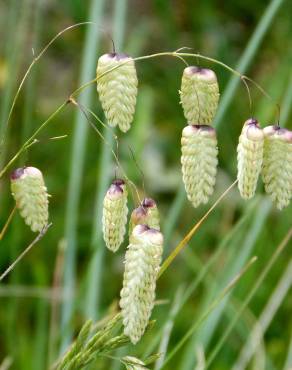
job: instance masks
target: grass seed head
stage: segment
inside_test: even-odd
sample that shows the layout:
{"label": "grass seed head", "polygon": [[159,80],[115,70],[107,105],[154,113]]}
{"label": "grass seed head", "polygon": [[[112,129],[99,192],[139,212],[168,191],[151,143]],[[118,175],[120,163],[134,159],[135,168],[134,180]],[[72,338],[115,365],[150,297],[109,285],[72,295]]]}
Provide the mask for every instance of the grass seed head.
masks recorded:
{"label": "grass seed head", "polygon": [[184,69],[182,78],[180,96],[185,118],[191,123],[208,125],[212,123],[218,106],[219,96],[219,88],[216,74],[211,70],[194,66],[190,66]]}
{"label": "grass seed head", "polygon": [[242,198],[249,199],[254,196],[257,184],[258,178],[262,168],[263,156],[264,134],[257,120],[251,118],[245,122],[239,139],[239,143],[237,149],[237,162],[238,172],[237,176],[238,182],[238,187]]}
{"label": "grass seed head", "polygon": [[114,252],[116,252],[124,240],[124,236],[126,231],[127,216],[128,212],[127,203],[127,193],[126,186],[124,181],[119,179],[120,180],[114,180],[110,186],[105,196],[103,203],[103,212],[102,219],[103,235],[107,248]]}
{"label": "grass seed head", "polygon": [[[97,77],[97,89],[99,96],[108,124],[112,127],[118,126],[124,132],[128,131],[132,122],[135,110],[137,93],[137,88],[138,82],[134,60],[125,54],[119,53],[109,53],[101,56],[98,61],[96,73]],[[115,67],[118,67],[113,70],[105,74],[104,73]]]}
{"label": "grass seed head", "polygon": [[272,125],[264,128],[263,130],[265,138],[264,141],[264,148],[263,161],[262,176],[266,191],[271,197],[273,201],[280,210],[289,205],[292,195],[292,132],[286,129],[283,129],[278,126]]}
{"label": "grass seed head", "polygon": [[156,203],[153,199],[149,198],[145,198],[142,202],[140,206],[134,209],[131,215],[129,234],[131,234],[133,229],[136,225],[143,224],[145,224],[150,227],[155,229],[160,230],[160,225],[159,212]]}
{"label": "grass seed head", "polygon": [[130,237],[130,243],[125,258],[125,268],[123,280],[123,286],[121,293],[120,305],[123,319],[124,330],[124,334],[128,336],[133,344],[136,344],[142,336],[147,326],[154,305],[155,295],[156,281],[160,266],[163,248],[163,235],[156,229],[150,228],[146,225],[136,225]]}
{"label": "grass seed head", "polygon": [[198,207],[201,203],[207,203],[214,190],[216,178],[218,159],[217,160],[218,153],[216,133],[215,129],[207,125],[189,125],[183,129],[181,142],[182,148],[182,154],[181,159],[183,180],[188,199],[192,203],[194,207]]}
{"label": "grass seed head", "polygon": [[12,172],[10,177],[11,181],[11,188],[12,194],[16,202],[17,207],[26,224],[30,227],[33,232],[39,232],[47,225],[49,216],[48,209],[48,194],[41,171],[34,167],[22,167],[24,168],[19,168]]}

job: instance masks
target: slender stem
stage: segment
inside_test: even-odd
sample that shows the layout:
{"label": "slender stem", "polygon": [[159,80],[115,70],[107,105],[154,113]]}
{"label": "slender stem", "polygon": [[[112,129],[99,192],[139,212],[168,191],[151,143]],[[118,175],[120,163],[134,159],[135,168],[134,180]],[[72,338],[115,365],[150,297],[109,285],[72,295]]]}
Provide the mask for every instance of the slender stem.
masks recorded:
{"label": "slender stem", "polygon": [[251,289],[237,313],[217,343],[215,347],[211,353],[207,361],[206,370],[210,365],[222,347],[225,341],[228,337],[237,321],[240,317],[259,288],[268,274],[274,264],[289,242],[292,237],[292,228],[290,228],[288,232],[284,238],[278,246],[272,256],[254,284]]}
{"label": "slender stem", "polygon": [[46,52],[51,45],[62,35],[66,32],[73,29],[83,25],[96,24],[93,22],[82,22],[75,24],[68,27],[62,30],[49,41],[49,42],[33,60],[26,71],[25,75],[21,81],[13,100],[8,116],[6,123],[7,126],[11,118],[12,113],[19,95],[26,80],[30,72],[33,67]]}
{"label": "slender stem", "polygon": [[48,229],[52,224],[48,224],[48,225],[43,228],[43,229],[38,235],[26,249],[22,252],[8,268],[2,273],[0,277],[0,281],[2,281],[9,273],[9,272],[13,270],[13,269],[19,261],[23,259],[23,258],[32,248],[40,239],[44,236]]}
{"label": "slender stem", "polygon": [[0,178],[6,173],[8,169],[14,162],[28,147],[34,143],[34,140],[40,131],[48,125],[57,115],[57,114],[61,112],[66,105],[67,105],[68,101],[67,100],[62,104],[51,114],[47,120],[43,122],[30,138],[25,142],[14,156],[4,167],[0,172]]}
{"label": "slender stem", "polygon": [[221,292],[211,303],[206,311],[202,315],[187,332],[171,352],[165,361],[161,369],[165,367],[165,366],[183,345],[192,335],[202,323],[224,298],[234,287],[240,279],[247,271],[256,261],[257,257],[253,256],[250,260],[240,271],[228,284]]}
{"label": "slender stem", "polygon": [[185,246],[201,225],[207,218],[209,215],[229,192],[237,183],[237,180],[235,180],[221,195],[216,201],[204,215],[194,226],[184,238],[175,248],[163,263],[159,272],[158,278],[162,275],[172,262]]}
{"label": "slender stem", "polygon": [[7,229],[11,222],[13,218],[16,208],[16,205],[12,210],[2,230],[1,229],[0,237],[0,241],[2,240],[7,230]]}

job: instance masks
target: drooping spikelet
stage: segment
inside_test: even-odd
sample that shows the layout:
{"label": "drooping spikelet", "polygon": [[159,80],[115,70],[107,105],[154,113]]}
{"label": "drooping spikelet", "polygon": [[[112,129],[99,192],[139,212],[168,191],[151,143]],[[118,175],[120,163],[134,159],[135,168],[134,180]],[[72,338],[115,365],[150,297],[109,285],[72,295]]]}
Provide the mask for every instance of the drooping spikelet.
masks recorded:
{"label": "drooping spikelet", "polygon": [[208,125],[212,123],[218,106],[219,96],[219,88],[216,75],[212,70],[194,66],[190,66],[184,69],[182,78],[180,96],[185,117],[188,122]]}
{"label": "drooping spikelet", "polygon": [[[98,60],[97,68],[96,72],[97,76],[97,89],[102,106],[109,125],[113,127],[118,125],[122,132],[129,131],[135,110],[138,83],[134,60],[125,54],[109,53],[101,56]],[[119,67],[105,74],[104,73],[110,70],[115,67]]]}
{"label": "drooping spikelet", "polygon": [[237,148],[238,172],[237,176],[238,182],[238,186],[241,196],[245,199],[249,199],[254,196],[257,184],[258,178],[262,168],[264,138],[264,134],[258,123],[258,121],[252,118],[245,122],[239,139],[239,143]]}
{"label": "drooping spikelet", "polygon": [[188,199],[192,203],[194,207],[198,207],[202,203],[207,203],[209,198],[213,192],[216,179],[217,167],[218,161],[217,157],[218,153],[216,131],[212,127],[205,125],[189,125],[183,129],[181,142],[182,146],[182,155],[181,159],[183,179]]}
{"label": "drooping spikelet", "polygon": [[155,229],[160,230],[160,226],[159,213],[156,203],[153,199],[149,198],[145,198],[142,202],[140,206],[134,209],[131,215],[129,231],[129,235],[131,235],[133,229],[136,225],[143,224]]}
{"label": "drooping spikelet", "polygon": [[122,179],[118,179],[113,181],[108,190],[105,196],[103,203],[103,212],[102,219],[103,235],[107,248],[113,252],[116,252],[124,240],[124,236],[126,231],[127,216],[128,212],[127,201],[127,191],[125,183]]}
{"label": "drooping spikelet", "polygon": [[19,168],[12,172],[10,177],[11,181],[11,188],[12,194],[16,202],[17,207],[26,224],[30,227],[33,232],[39,232],[47,225],[49,216],[48,211],[48,194],[41,171],[34,167],[22,167],[24,168]]}
{"label": "drooping spikelet", "polygon": [[266,192],[271,195],[272,199],[280,210],[289,205],[289,203],[292,197],[292,132],[286,129],[281,128],[278,126],[268,126],[263,129],[265,137],[263,163],[262,176]]}
{"label": "drooping spikelet", "polygon": [[157,276],[159,269],[163,248],[163,236],[158,230],[150,228],[145,225],[136,225],[130,237],[130,243],[125,258],[125,268],[123,282],[123,286],[121,293],[120,305],[123,319],[124,330],[124,334],[129,337],[133,344],[136,344],[140,339],[146,328],[154,305],[156,282]]}

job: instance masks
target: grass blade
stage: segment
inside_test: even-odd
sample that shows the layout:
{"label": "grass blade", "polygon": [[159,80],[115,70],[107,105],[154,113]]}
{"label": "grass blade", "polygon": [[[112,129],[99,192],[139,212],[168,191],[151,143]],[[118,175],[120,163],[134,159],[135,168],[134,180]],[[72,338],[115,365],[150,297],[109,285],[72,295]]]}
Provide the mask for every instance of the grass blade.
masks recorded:
{"label": "grass blade", "polygon": [[[87,137],[87,124],[81,113],[76,111],[74,135],[72,146],[69,186],[67,200],[65,220],[65,236],[67,247],[65,252],[64,275],[64,284],[65,294],[72,298],[75,287],[76,251],[77,241],[76,231],[78,219],[78,212],[81,189],[81,183],[84,165],[86,141]],[[104,0],[92,0],[89,10],[89,19],[97,25],[87,29],[81,69],[80,84],[81,85],[88,81],[93,76],[96,64],[96,55],[100,34],[96,28],[100,23],[103,12]],[[63,302],[61,313],[61,328],[62,336],[60,348],[61,354],[70,342],[72,330],[70,328],[70,322],[73,311],[73,302],[71,298]],[[86,89],[80,98],[80,102],[85,106],[90,105],[92,94],[92,89]]]}
{"label": "grass blade", "polygon": [[[105,251],[100,224],[101,224],[103,198],[110,181],[111,171],[111,154],[110,147],[113,143],[113,135],[111,131],[107,129],[104,129],[103,133],[105,140],[102,145],[102,152],[100,165],[98,174],[98,178],[95,199],[94,221],[92,227],[91,246],[94,252],[88,271],[85,304],[85,313],[88,318],[96,319],[99,314],[99,300],[101,289],[101,279],[103,262],[103,258]],[[126,18],[127,0],[115,0],[114,23],[113,37],[117,50],[122,50],[124,39],[124,33]]]}

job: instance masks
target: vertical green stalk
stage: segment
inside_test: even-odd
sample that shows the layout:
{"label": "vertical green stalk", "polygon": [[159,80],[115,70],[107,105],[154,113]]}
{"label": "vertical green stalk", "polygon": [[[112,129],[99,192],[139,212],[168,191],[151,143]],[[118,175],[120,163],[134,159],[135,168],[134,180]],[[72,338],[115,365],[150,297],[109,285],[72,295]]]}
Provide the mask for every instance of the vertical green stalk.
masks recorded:
{"label": "vertical green stalk", "polygon": [[[103,134],[108,145],[104,141],[102,145],[102,151],[100,164],[98,173],[98,177],[96,190],[95,203],[94,220],[92,225],[91,246],[94,252],[90,264],[87,277],[86,286],[86,290],[85,305],[84,309],[86,317],[96,319],[99,314],[99,303],[101,288],[101,281],[103,262],[105,247],[102,238],[101,222],[102,216],[102,210],[103,198],[110,181],[111,167],[111,156],[110,147],[113,143],[113,136],[111,131],[107,129],[104,129]],[[127,0],[115,0],[113,38],[116,50],[119,52],[123,46],[124,40],[125,27],[127,4]]]}
{"label": "vertical green stalk", "polygon": [[[75,289],[76,253],[77,237],[76,232],[78,220],[78,211],[80,199],[81,186],[84,164],[88,125],[81,113],[77,110],[75,118],[74,136],[72,146],[69,185],[66,207],[65,224],[65,238],[67,243],[67,247],[65,252],[64,275],[64,286],[65,294],[69,297],[73,297]],[[104,4],[104,0],[92,0],[89,10],[89,20],[95,23],[95,26],[88,26],[86,34],[81,70],[80,85],[91,79],[95,72],[97,50],[100,37],[100,33],[98,28],[101,22]],[[72,317],[74,303],[72,298],[64,301],[61,311],[61,331],[62,335],[60,351],[63,352],[71,338],[72,329],[70,327],[70,321]],[[87,88],[80,97],[80,103],[86,106],[90,105],[92,94],[92,88]]]}
{"label": "vertical green stalk", "polygon": [[[250,64],[259,48],[262,41],[267,31],[270,27],[273,20],[284,0],[271,0],[259,22],[253,34],[248,43],[244,52],[241,57],[239,62],[235,68],[238,71],[243,74],[245,73]],[[232,77],[229,82],[225,88],[224,92],[220,100],[220,104],[214,122],[216,127],[222,120],[232,100],[240,81],[237,77]]]}

